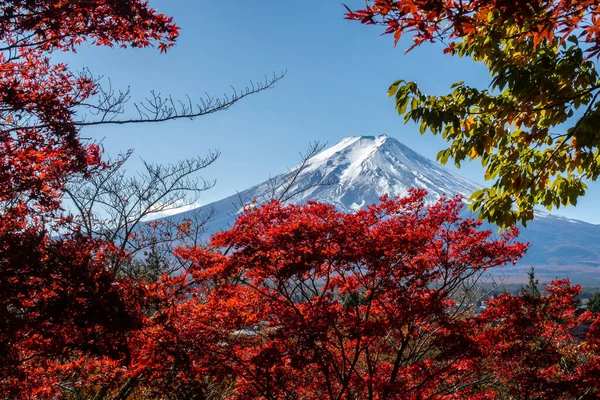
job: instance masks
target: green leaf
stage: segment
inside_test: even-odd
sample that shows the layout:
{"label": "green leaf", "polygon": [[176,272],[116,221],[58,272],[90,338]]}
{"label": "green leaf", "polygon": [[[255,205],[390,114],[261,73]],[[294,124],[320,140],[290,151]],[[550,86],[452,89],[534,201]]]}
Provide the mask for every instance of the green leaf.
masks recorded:
{"label": "green leaf", "polygon": [[387,94],[389,98],[390,97],[394,96],[397,92],[400,84],[404,82],[403,80],[399,80],[395,82],[389,87]]}
{"label": "green leaf", "polygon": [[437,159],[441,164],[445,165],[448,161],[451,151],[450,149],[440,151],[437,155]]}

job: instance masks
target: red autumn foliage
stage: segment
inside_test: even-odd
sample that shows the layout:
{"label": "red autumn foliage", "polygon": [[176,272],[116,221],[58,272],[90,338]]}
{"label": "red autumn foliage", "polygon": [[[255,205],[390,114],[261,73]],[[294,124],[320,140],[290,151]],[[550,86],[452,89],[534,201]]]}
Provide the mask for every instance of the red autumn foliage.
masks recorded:
{"label": "red autumn foliage", "polygon": [[213,236],[211,247],[180,250],[178,254],[194,263],[182,277],[166,278],[156,286],[158,310],[143,329],[131,336],[132,357],[130,365],[122,370],[128,381],[135,379],[138,394],[154,398],[206,398],[217,395],[240,399],[266,398],[345,399],[464,399],[527,398],[597,398],[600,387],[594,380],[600,364],[596,323],[586,331],[593,318],[587,313],[577,317],[575,297],[580,289],[558,280],[548,287],[548,297],[501,295],[489,301],[487,310],[479,316],[472,314],[465,291],[480,274],[489,269],[519,259],[527,245],[514,242],[516,230],[495,239],[474,220],[460,218],[461,200],[445,200],[426,208],[422,191],[414,191],[408,198],[388,200],[355,214],[343,214],[329,205],[314,203],[288,207],[277,202],[245,212],[231,230]]}
{"label": "red autumn foliage", "polygon": [[170,282],[173,290],[184,287],[179,300],[153,317],[159,324],[149,325],[144,344],[137,344],[141,376],[153,377],[145,382],[149,390],[195,393],[209,382],[230,382],[235,388],[234,398],[419,398],[453,396],[469,395],[471,387],[468,383],[478,378],[480,349],[471,336],[474,320],[466,318],[455,297],[463,284],[489,268],[516,261],[526,249],[525,245],[513,242],[516,232],[511,230],[498,240],[491,239],[491,232],[478,230],[480,222],[460,219],[460,199],[442,201],[428,208],[424,204],[424,191],[416,191],[404,199],[384,200],[381,204],[353,214],[343,214],[330,205],[314,203],[297,206],[284,206],[276,202],[244,214],[230,231],[214,235],[211,249],[181,249],[180,255],[195,262],[187,274]]}
{"label": "red autumn foliage", "polygon": [[594,377],[598,376],[600,364],[600,354],[597,347],[598,333],[588,329],[594,318],[589,312],[577,316],[577,296],[580,292],[580,286],[571,286],[568,280],[556,280],[545,287],[549,295],[540,297],[501,295],[488,302],[488,308],[476,320],[483,329],[476,335],[476,340],[481,343],[484,350],[483,355],[491,372],[498,381],[497,384],[505,393],[517,398],[551,398],[556,399],[597,398],[600,390]]}
{"label": "red autumn foliage", "polygon": [[567,0],[551,1],[529,0],[469,0],[465,1],[445,0],[369,0],[364,9],[352,10],[348,8],[347,19],[357,20],[365,24],[385,25],[385,34],[393,34],[396,44],[405,33],[413,35],[414,44],[411,49],[425,42],[432,41],[440,41],[446,45],[445,52],[452,51],[455,41],[460,39],[468,42],[481,34],[483,28],[490,28],[490,14],[495,16],[493,24],[501,33],[504,25],[513,24],[529,28],[520,34],[521,38],[532,37],[535,44],[539,43],[541,39],[551,40],[557,34],[564,39],[574,32],[587,44],[586,50],[590,56],[600,54],[600,6],[596,0]]}
{"label": "red autumn foliage", "polygon": [[276,202],[244,213],[231,230],[214,236],[210,247],[181,248],[176,255],[192,263],[183,276],[166,276],[154,283],[116,277],[107,267],[116,258],[126,257],[114,244],[83,237],[59,216],[65,179],[103,167],[99,147],[84,143],[79,136],[78,108],[98,90],[97,82],[49,59],[52,51],[74,51],[79,43],[141,47],[155,45],[164,52],[177,38],[177,28],[170,19],[149,8],[144,0],[82,0],[78,1],[10,0],[1,3],[0,148],[0,397],[5,399],[104,398],[125,399],[129,397],[202,399],[221,394],[234,398],[377,399],[522,398],[597,398],[598,390],[600,322],[587,313],[576,317],[574,297],[578,290],[561,281],[552,284],[549,297],[499,296],[481,316],[473,316],[462,304],[461,290],[485,270],[519,259],[527,246],[515,242],[515,230],[493,240],[490,232],[479,230],[480,222],[460,219],[460,200],[445,200],[426,208],[423,191],[413,191],[408,198],[388,200],[355,214],[340,213],[331,206],[315,203],[289,207]]}
{"label": "red autumn foliage", "polygon": [[[91,0],[71,1],[7,0],[0,3],[0,209],[2,214],[0,220],[0,390],[3,398],[33,398],[57,393],[62,375],[47,366],[58,360],[68,365],[76,354],[123,359],[127,357],[125,332],[139,325],[140,312],[128,282],[117,280],[106,268],[106,259],[115,256],[110,245],[83,238],[75,232],[65,235],[65,221],[60,220],[60,202],[66,180],[75,175],[86,175],[103,166],[98,145],[83,142],[79,136],[78,108],[97,92],[97,82],[88,76],[76,74],[64,64],[54,62],[49,56],[56,51],[76,51],[76,46],[86,41],[96,45],[143,47],[156,45],[163,51],[174,44],[178,30],[170,18],[156,12],[142,0]],[[51,230],[49,223],[58,224],[59,231]]]}
{"label": "red autumn foliage", "polygon": [[88,76],[76,74],[63,63],[53,63],[49,56],[54,51],[75,51],[78,44],[88,41],[96,45],[144,47],[156,44],[163,50],[173,45],[178,33],[178,28],[169,17],[157,13],[141,0],[34,1],[30,0],[8,0],[1,3],[0,32],[0,100],[2,104],[0,142],[2,150],[0,154],[0,202],[13,211],[20,205],[34,208],[37,213],[57,205],[55,199],[61,195],[61,188],[69,174],[84,173],[101,164],[98,146],[83,144],[77,135],[79,131],[75,117],[78,108],[97,91],[97,82]]}
{"label": "red autumn foliage", "polygon": [[85,355],[91,358],[102,356],[115,359],[127,358],[129,351],[125,335],[131,330],[141,327],[141,315],[136,297],[140,293],[125,281],[116,281],[113,275],[106,270],[107,258],[114,254],[102,244],[76,236],[68,239],[54,240],[35,232],[29,231],[24,233],[1,235],[0,248],[11,250],[2,252],[3,267],[0,288],[2,295],[2,306],[0,328],[2,363],[0,367],[0,391],[8,398],[17,394],[36,397],[38,392],[54,394],[65,374],[58,371],[73,360],[74,354]]}

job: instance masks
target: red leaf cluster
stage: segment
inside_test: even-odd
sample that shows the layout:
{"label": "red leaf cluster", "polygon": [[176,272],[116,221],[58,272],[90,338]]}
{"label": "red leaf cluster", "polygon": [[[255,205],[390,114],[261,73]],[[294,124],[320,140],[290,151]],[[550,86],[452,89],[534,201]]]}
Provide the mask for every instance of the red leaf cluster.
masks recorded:
{"label": "red leaf cluster", "polygon": [[411,34],[415,43],[409,50],[427,41],[440,41],[447,45],[446,51],[451,51],[454,42],[459,39],[468,43],[474,38],[494,29],[504,33],[503,27],[508,24],[522,26],[521,38],[532,37],[535,48],[542,38],[550,41],[556,34],[565,38],[574,32],[589,45],[585,49],[591,56],[600,54],[600,6],[596,0],[562,0],[556,1],[534,0],[469,0],[465,1],[449,0],[369,0],[364,9],[352,10],[347,7],[346,18],[366,24],[385,25],[385,34],[393,34],[396,44],[404,34]]}
{"label": "red leaf cluster", "polygon": [[86,41],[96,45],[146,47],[156,43],[162,51],[173,45],[178,33],[178,28],[169,17],[157,13],[141,0],[101,0],[55,1],[11,0],[2,2],[0,6],[0,99],[2,106],[0,113],[0,202],[14,209],[19,203],[34,208],[33,212],[39,214],[57,205],[56,199],[61,196],[61,187],[68,176],[87,172],[101,165],[99,147],[82,143],[78,134],[79,130],[75,118],[77,108],[96,92],[97,84],[90,76],[73,73],[64,63],[53,63],[49,56],[54,51],[76,51],[76,46]]}
{"label": "red leaf cluster", "polygon": [[516,232],[512,231],[497,240],[492,240],[490,231],[478,231],[479,221],[460,219],[461,200],[457,199],[442,201],[428,208],[424,204],[424,191],[414,191],[408,198],[385,199],[381,204],[353,214],[343,214],[330,205],[315,203],[285,206],[276,202],[243,214],[231,230],[215,235],[211,243],[213,249],[181,249],[179,255],[195,262],[185,276],[165,282],[165,302],[179,292],[179,299],[153,317],[143,341],[136,344],[140,375],[149,377],[147,385],[160,393],[164,390],[207,390],[209,382],[230,382],[235,388],[235,398],[287,398],[294,395],[309,398],[436,398],[436,392],[461,393],[459,387],[450,383],[475,379],[481,349],[470,335],[473,320],[460,317],[460,308],[452,297],[461,284],[489,268],[516,261],[527,246],[512,242]]}
{"label": "red leaf cluster", "polygon": [[138,289],[129,282],[116,278],[106,267],[110,258],[119,257],[112,245],[84,238],[75,231],[64,230],[69,220],[60,220],[60,208],[64,185],[68,178],[88,174],[103,166],[99,145],[84,142],[80,137],[76,115],[80,106],[97,92],[97,82],[88,76],[75,73],[62,63],[57,63],[50,57],[53,51],[75,51],[77,46],[86,41],[96,45],[143,47],[157,44],[163,51],[174,44],[179,29],[169,18],[150,8],[144,0],[86,0],[70,1],[30,0],[8,0],[0,2],[0,348],[0,398],[39,398],[56,396],[60,391],[61,380],[86,360],[88,371],[96,360],[105,360],[104,365],[128,359],[126,333],[140,326],[142,319]]}

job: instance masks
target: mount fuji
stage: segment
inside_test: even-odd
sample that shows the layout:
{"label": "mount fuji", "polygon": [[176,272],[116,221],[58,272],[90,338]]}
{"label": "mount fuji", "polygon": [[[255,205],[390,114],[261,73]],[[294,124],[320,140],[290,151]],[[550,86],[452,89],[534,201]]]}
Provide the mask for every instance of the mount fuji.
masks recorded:
{"label": "mount fuji", "polygon": [[[420,155],[396,140],[382,135],[383,136],[348,137],[310,159],[298,177],[296,186],[290,188],[290,192],[301,191],[292,201],[313,200],[333,204],[339,209],[348,212],[356,211],[364,206],[377,202],[384,194],[404,196],[410,188],[425,188],[429,194],[429,201],[435,201],[444,194],[453,196],[459,194],[467,196],[477,189],[477,185],[439,166],[432,161]],[[332,184],[319,185],[309,190],[302,190],[302,186],[307,187],[321,179]],[[286,181],[286,175],[275,180]],[[293,169],[286,174],[294,174],[297,169]]]}
{"label": "mount fuji", "polygon": [[[382,135],[376,136],[348,137],[307,160],[303,167],[299,166],[229,197],[193,210],[180,213],[166,218],[177,220],[188,217],[193,213],[210,210],[215,217],[209,222],[208,233],[229,228],[245,205],[255,200],[259,203],[270,199],[283,197],[286,202],[299,203],[310,200],[328,203],[345,212],[353,212],[378,201],[382,195],[405,196],[410,188],[425,188],[428,192],[427,201],[433,202],[445,194],[450,197],[461,195],[466,198],[480,186],[444,168],[390,137]],[[531,242],[531,247],[527,254],[518,264],[527,268],[505,268],[504,272],[509,279],[518,280],[525,277],[528,266],[535,266],[538,277],[543,281],[558,277],[570,277],[573,281],[590,285],[600,285],[600,226],[536,211],[535,221],[521,230],[520,241]],[[473,216],[470,212],[465,211],[465,216]],[[488,229],[497,229],[487,224]]]}

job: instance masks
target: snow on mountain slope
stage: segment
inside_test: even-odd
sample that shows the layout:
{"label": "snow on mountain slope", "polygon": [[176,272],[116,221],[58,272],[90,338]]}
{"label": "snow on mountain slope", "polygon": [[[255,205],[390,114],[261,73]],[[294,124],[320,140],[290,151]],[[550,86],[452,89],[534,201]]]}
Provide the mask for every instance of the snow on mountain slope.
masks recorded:
{"label": "snow on mountain slope", "polygon": [[[302,192],[292,199],[293,202],[301,202],[309,199],[332,204],[344,211],[351,212],[378,201],[384,194],[405,196],[409,189],[414,187],[427,189],[430,200],[437,200],[444,194],[452,196],[459,194],[467,197],[478,188],[476,184],[446,170],[392,138],[383,135],[381,136],[348,137],[310,159],[305,168],[299,176],[296,184],[290,189],[292,193],[322,179],[325,184]],[[285,181],[287,175],[294,174],[297,169],[293,169],[282,176],[276,177],[275,181]]]}
{"label": "snow on mountain slope", "polygon": [[[311,158],[300,172],[296,167],[267,181],[240,192],[235,195],[194,210],[167,217],[176,220],[189,216],[192,212],[211,210],[215,216],[208,229],[212,232],[229,228],[244,206],[254,200],[259,203],[281,196],[280,185],[298,174],[296,181],[288,190],[287,194],[299,193],[287,201],[297,203],[312,200],[333,204],[340,210],[351,212],[376,202],[385,194],[403,196],[411,187],[424,188],[429,192],[428,200],[432,202],[438,199],[444,194],[448,196],[462,195],[466,198],[480,186],[446,169],[412,150],[393,138],[383,135],[379,136],[348,137]],[[531,242],[531,248],[520,264],[525,265],[535,265],[541,277],[550,279],[556,276],[570,276],[576,281],[584,281],[589,284],[600,284],[600,226],[536,211],[536,220],[521,231],[520,241]],[[520,267],[516,273],[520,278],[525,277],[525,272]]]}

